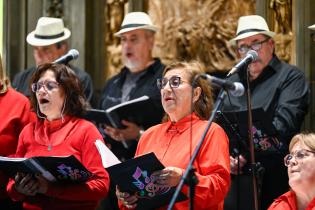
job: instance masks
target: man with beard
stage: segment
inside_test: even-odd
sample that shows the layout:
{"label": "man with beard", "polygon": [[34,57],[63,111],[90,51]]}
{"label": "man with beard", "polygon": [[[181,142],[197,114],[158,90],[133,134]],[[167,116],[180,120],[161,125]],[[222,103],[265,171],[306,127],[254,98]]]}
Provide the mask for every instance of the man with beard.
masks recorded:
{"label": "man with beard", "polygon": [[[131,12],[126,15],[122,23],[121,29],[114,35],[121,38],[122,52],[122,58],[124,66],[119,73],[108,80],[102,92],[100,102],[100,108],[104,110],[115,105],[146,95],[153,99],[154,103],[154,107],[146,107],[149,109],[153,109],[161,115],[155,120],[157,124],[160,122],[163,114],[160,98],[160,92],[156,84],[156,80],[161,77],[164,66],[158,58],[153,58],[152,53],[155,33],[157,29],[152,23],[151,19],[146,13],[140,12]],[[125,121],[121,122],[127,127],[124,129],[118,129],[105,125],[105,139],[110,146],[115,155],[122,161],[133,157],[136,150],[137,140],[142,132],[147,126],[140,127],[132,122]]]}
{"label": "man with beard", "polygon": [[[157,29],[152,23],[151,19],[146,13],[140,12],[131,12],[126,15],[122,23],[121,28],[115,35],[121,38],[122,52],[122,58],[124,66],[119,73],[107,81],[101,94],[100,103],[100,109],[106,110],[108,108],[121,103],[146,95],[153,99],[153,106],[145,108],[154,110],[158,113],[154,120],[156,124],[160,123],[164,112],[161,103],[161,95],[156,83],[157,79],[162,77],[164,67],[159,58],[153,58],[152,53],[155,33]],[[122,161],[129,159],[133,157],[137,146],[138,140],[144,129],[148,129],[149,125],[145,125],[139,126],[135,123],[123,120],[122,123],[127,127],[123,129],[117,129],[107,125],[103,125],[104,137],[106,143],[115,155]],[[111,190],[109,197],[103,204],[106,209],[117,209],[116,195]],[[152,116],[145,116],[151,119]]]}

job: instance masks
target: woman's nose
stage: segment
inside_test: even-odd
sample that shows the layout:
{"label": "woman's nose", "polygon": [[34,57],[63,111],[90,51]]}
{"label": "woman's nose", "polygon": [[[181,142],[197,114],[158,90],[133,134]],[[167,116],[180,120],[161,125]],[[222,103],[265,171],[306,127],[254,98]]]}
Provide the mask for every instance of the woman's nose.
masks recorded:
{"label": "woman's nose", "polygon": [[35,91],[39,94],[47,93],[46,92],[46,90],[44,85],[40,85],[42,86],[39,86],[37,91]]}
{"label": "woman's nose", "polygon": [[298,164],[298,162],[294,156],[293,156],[289,163],[289,165],[294,166]]}

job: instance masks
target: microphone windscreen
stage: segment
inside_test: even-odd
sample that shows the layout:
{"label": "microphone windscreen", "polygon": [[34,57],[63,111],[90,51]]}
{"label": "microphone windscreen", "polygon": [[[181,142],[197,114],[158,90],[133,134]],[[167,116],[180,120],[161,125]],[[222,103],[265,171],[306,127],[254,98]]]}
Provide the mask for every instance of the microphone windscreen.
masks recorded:
{"label": "microphone windscreen", "polygon": [[71,54],[74,60],[78,58],[79,57],[79,53],[78,50],[74,49],[71,49],[71,51],[70,49],[68,53]]}
{"label": "microphone windscreen", "polygon": [[258,53],[254,50],[249,50],[247,53],[247,55],[251,55],[253,59],[253,61],[256,61],[258,57]]}

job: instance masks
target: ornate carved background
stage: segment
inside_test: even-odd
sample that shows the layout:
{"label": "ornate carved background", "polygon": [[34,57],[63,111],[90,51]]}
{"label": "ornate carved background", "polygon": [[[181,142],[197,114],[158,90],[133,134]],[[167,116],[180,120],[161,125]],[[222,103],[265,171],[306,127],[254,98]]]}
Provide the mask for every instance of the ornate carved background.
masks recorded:
{"label": "ornate carved background", "polygon": [[276,54],[283,60],[290,63],[295,63],[294,58],[294,54],[295,50],[293,49],[294,45],[293,41],[292,22],[292,0],[270,0],[269,7],[271,14],[269,20],[270,29],[278,34],[274,38],[276,45]]}
{"label": "ornate carved background", "polygon": [[228,41],[234,36],[236,29],[238,17],[242,15],[254,14],[255,10],[255,0],[246,0],[241,2],[236,0],[203,0],[187,1],[175,0],[169,1],[149,0],[149,14],[160,28],[157,38],[156,54],[163,59],[165,63],[178,59],[183,59],[187,60],[196,59],[203,62],[206,65],[209,72],[220,71],[227,71],[232,67],[236,59],[236,55],[234,49],[229,45]]}
{"label": "ornate carved background", "polygon": [[[160,28],[156,36],[156,45],[154,51],[154,55],[161,58],[166,64],[176,60],[198,60],[202,62],[206,65],[209,72],[224,72],[230,70],[235,63],[237,59],[236,51],[230,45],[228,41],[234,37],[237,25],[237,21],[240,16],[245,15],[256,14],[255,10],[256,0],[192,0],[188,1],[176,0],[169,1],[151,0],[148,3],[148,12],[154,23]],[[270,0],[269,3],[268,13],[271,17],[267,17],[271,29],[278,33],[275,38],[276,44],[276,52],[279,57],[289,62],[292,61],[292,7],[292,0]],[[106,35],[107,51],[107,75],[113,75],[121,68],[121,49],[119,39],[113,36],[114,32],[118,31],[123,18],[127,11],[128,4],[128,0],[109,0],[107,3],[107,31]]]}

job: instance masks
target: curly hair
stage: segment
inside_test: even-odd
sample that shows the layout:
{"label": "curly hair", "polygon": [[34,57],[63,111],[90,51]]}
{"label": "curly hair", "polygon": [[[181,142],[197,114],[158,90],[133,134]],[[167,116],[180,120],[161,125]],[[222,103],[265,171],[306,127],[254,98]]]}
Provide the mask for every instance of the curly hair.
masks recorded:
{"label": "curly hair", "polygon": [[88,104],[85,98],[81,84],[74,71],[67,66],[63,64],[50,63],[46,63],[38,66],[31,79],[29,88],[31,93],[31,104],[34,111],[38,105],[36,97],[36,93],[31,91],[31,85],[38,82],[38,81],[45,72],[50,71],[54,73],[56,80],[64,91],[66,99],[64,114],[80,117],[85,111],[88,106]]}

